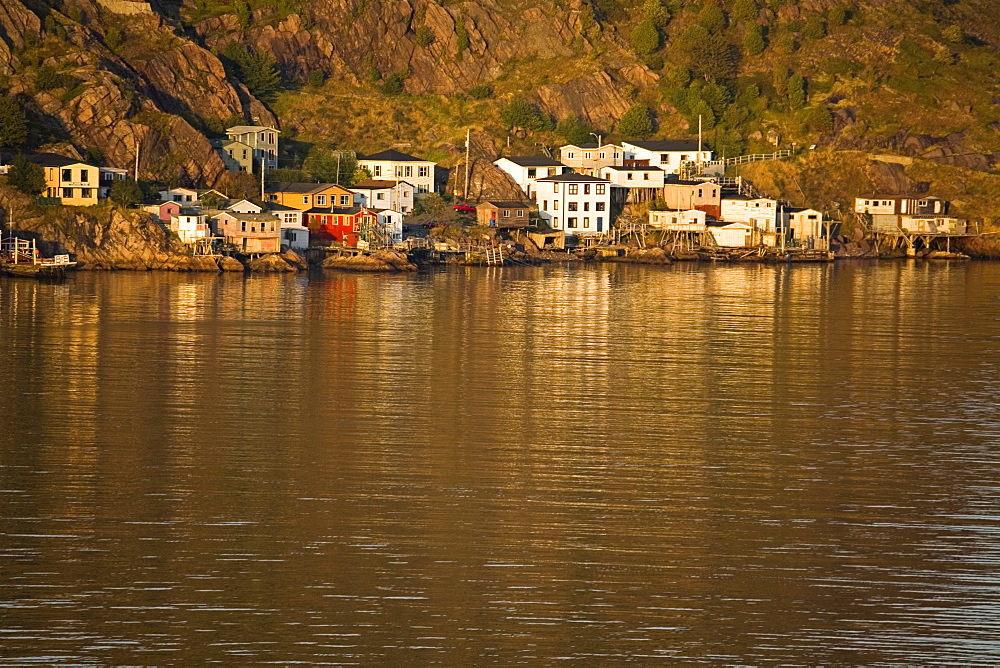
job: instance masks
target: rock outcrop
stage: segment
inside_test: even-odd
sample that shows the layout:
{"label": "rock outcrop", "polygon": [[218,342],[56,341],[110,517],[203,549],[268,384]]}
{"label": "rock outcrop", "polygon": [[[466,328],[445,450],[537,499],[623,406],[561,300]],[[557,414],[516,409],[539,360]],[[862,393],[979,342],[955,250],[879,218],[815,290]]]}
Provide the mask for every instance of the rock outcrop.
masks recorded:
{"label": "rock outcrop", "polygon": [[417,271],[417,266],[411,263],[404,253],[393,251],[376,251],[370,254],[362,254],[350,256],[328,257],[321,266],[325,269],[334,269],[361,272],[382,272]]}

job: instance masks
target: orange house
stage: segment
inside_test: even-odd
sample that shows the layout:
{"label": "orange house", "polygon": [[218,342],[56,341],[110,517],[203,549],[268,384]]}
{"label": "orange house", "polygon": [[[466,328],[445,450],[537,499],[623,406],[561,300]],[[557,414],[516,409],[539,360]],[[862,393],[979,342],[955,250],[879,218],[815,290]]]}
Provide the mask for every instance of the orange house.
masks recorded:
{"label": "orange house", "polygon": [[354,203],[354,194],[345,188],[336,184],[324,183],[279,183],[265,189],[266,201],[302,211],[307,211],[314,208],[341,207],[351,207]]}

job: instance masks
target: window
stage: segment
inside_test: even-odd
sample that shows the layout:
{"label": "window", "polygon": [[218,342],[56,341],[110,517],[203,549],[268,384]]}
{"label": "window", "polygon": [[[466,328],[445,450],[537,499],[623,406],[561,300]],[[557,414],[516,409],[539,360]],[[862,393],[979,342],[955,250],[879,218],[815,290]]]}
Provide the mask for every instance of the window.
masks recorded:
{"label": "window", "polygon": [[697,195],[699,198],[703,197],[703,190],[700,188],[699,187],[697,194]]}
{"label": "window", "polygon": [[309,196],[303,196],[302,201],[303,204],[309,204]]}
{"label": "window", "polygon": [[686,154],[682,154],[680,157],[681,162],[683,162],[688,161],[690,156]]}
{"label": "window", "polygon": [[584,202],[583,205],[583,211],[589,211],[589,202]]}
{"label": "window", "polygon": [[504,209],[503,212],[503,217],[508,218],[510,217],[510,210],[508,209]]}
{"label": "window", "polygon": [[568,152],[567,154],[567,158],[569,159],[573,159],[575,156],[574,152]]}
{"label": "window", "polygon": [[527,171],[527,177],[530,179],[536,178],[537,169],[533,168],[529,168]]}
{"label": "window", "polygon": [[558,183],[553,183],[553,193],[558,193],[559,191],[559,187]]}
{"label": "window", "polygon": [[554,200],[553,203],[553,210],[559,210],[559,202],[558,200]]}
{"label": "window", "polygon": [[614,153],[614,158],[616,159],[620,157],[619,153],[617,152]]}
{"label": "window", "polygon": [[72,170],[70,169],[63,169],[62,172],[62,180],[65,181],[72,181]]}
{"label": "window", "polygon": [[269,143],[273,144],[276,143],[276,137],[274,133],[269,133],[268,138]]}
{"label": "window", "polygon": [[92,189],[90,188],[85,188],[81,189],[81,197],[84,198],[91,198],[92,196]]}
{"label": "window", "polygon": [[633,180],[633,172],[627,172],[626,177],[627,180]]}
{"label": "window", "polygon": [[382,175],[381,169],[381,165],[374,165],[373,164],[372,169],[373,176],[378,177]]}
{"label": "window", "polygon": [[560,218],[557,217],[553,218],[553,228],[559,229],[559,219]]}
{"label": "window", "polygon": [[80,172],[80,181],[83,183],[88,183],[89,181],[89,171],[86,169],[81,169]]}
{"label": "window", "polygon": [[569,184],[568,189],[568,194],[570,195],[574,195],[578,194],[578,184]]}
{"label": "window", "polygon": [[428,177],[429,175],[429,167],[427,166],[422,166],[418,167],[418,176],[421,177]]}
{"label": "window", "polygon": [[177,202],[181,202],[182,200],[182,196],[180,195],[175,194],[173,197],[173,201]]}
{"label": "window", "polygon": [[319,207],[320,206],[326,205],[326,195],[317,195],[316,198],[316,203]]}
{"label": "window", "polygon": [[603,230],[602,229],[602,225],[603,217],[597,217],[596,220],[596,229],[599,231]]}
{"label": "window", "polygon": [[63,188],[62,191],[62,197],[65,198],[73,198],[73,189],[71,188]]}
{"label": "window", "polygon": [[413,171],[413,170],[412,166],[406,166],[405,169],[405,177],[412,177]]}
{"label": "window", "polygon": [[426,186],[418,186],[417,189],[417,194],[421,194],[430,192]]}
{"label": "window", "polygon": [[592,155],[589,151],[584,154],[584,158],[587,159],[591,159]]}
{"label": "window", "polygon": [[584,195],[589,195],[591,192],[591,185],[589,184],[584,184],[583,191]]}
{"label": "window", "polygon": [[266,141],[266,133],[264,132],[260,132],[259,135],[259,141],[262,142],[262,143]]}
{"label": "window", "polygon": [[241,221],[241,230],[242,232],[246,232],[246,228],[247,226],[246,221]]}
{"label": "window", "polygon": [[577,220],[579,220],[575,217],[571,217],[567,219],[567,227],[570,228],[576,228],[577,226]]}
{"label": "window", "polygon": [[595,194],[600,195],[604,195],[605,193],[605,185],[603,184],[597,184],[595,188]]}
{"label": "window", "polygon": [[248,158],[248,153],[247,149],[242,150],[242,154],[243,160],[247,160]]}
{"label": "window", "polygon": [[605,159],[606,155],[604,152],[602,152],[599,154],[599,158],[601,159]]}
{"label": "window", "polygon": [[648,172],[644,172],[643,175],[644,180],[648,180],[647,181],[650,179],[649,174]]}
{"label": "window", "polygon": [[524,217],[524,210],[517,210],[516,215],[518,217]]}
{"label": "window", "polygon": [[574,201],[575,202],[569,202],[567,205],[567,210],[570,211],[577,211],[578,209],[578,203]]}
{"label": "window", "polygon": [[341,195],[340,198],[340,203],[342,206],[346,206],[350,205],[350,195]]}
{"label": "window", "polygon": [[385,193],[379,192],[380,193],[376,193],[376,199],[379,200],[384,200],[385,198]]}
{"label": "window", "polygon": [[598,202],[596,203],[595,204],[595,211],[605,211],[605,206],[606,206],[604,202]]}
{"label": "window", "polygon": [[548,208],[548,200],[543,200],[542,207],[543,210],[547,210]]}
{"label": "window", "polygon": [[585,229],[589,229],[590,225],[590,218],[588,217],[584,217],[583,220],[583,226]]}
{"label": "window", "polygon": [[670,160],[670,158],[669,154],[661,154],[660,157],[660,162],[665,164],[669,164]]}
{"label": "window", "polygon": [[713,198],[718,196],[718,191],[714,189],[713,188],[711,196],[713,197]]}

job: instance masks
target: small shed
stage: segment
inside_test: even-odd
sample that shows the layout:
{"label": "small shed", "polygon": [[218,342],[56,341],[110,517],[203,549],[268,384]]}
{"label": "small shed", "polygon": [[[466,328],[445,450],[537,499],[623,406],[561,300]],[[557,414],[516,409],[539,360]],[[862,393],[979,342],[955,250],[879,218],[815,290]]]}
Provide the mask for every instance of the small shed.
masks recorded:
{"label": "small shed", "polygon": [[527,227],[529,223],[529,206],[526,202],[514,201],[485,201],[476,206],[478,225],[501,228],[520,228]]}
{"label": "small shed", "polygon": [[740,222],[736,222],[717,227],[709,227],[717,245],[723,247],[748,247],[754,245],[753,236],[754,229],[750,224]]}

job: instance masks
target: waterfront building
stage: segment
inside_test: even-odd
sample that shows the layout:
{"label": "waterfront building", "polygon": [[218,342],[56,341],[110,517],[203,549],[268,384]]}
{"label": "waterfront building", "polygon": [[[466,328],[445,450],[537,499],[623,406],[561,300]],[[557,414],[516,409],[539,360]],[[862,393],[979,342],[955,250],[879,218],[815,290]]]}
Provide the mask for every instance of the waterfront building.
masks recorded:
{"label": "waterfront building", "polygon": [[355,195],[353,205],[374,208],[395,210],[408,215],[413,211],[414,194],[415,188],[413,184],[403,180],[387,180],[368,179],[357,182],[348,189]]}
{"label": "waterfront building", "polygon": [[303,211],[333,206],[351,207],[354,203],[354,193],[342,186],[330,183],[303,183],[283,182],[265,188],[265,198],[268,203],[278,204]]}
{"label": "waterfront building", "polygon": [[727,193],[721,197],[721,218],[728,223],[733,222],[749,223],[757,229],[766,232],[774,232],[780,229],[787,229],[789,224],[789,216],[788,209],[775,199],[763,197],[752,197],[736,194]]}
{"label": "waterfront building", "polygon": [[560,162],[544,156],[510,156],[495,160],[493,164],[509,175],[514,182],[519,186],[526,196],[530,198],[534,196],[536,182],[541,179],[562,174],[571,170]]}
{"label": "waterfront building", "polygon": [[281,239],[280,218],[268,213],[247,213],[231,210],[226,210],[211,217],[211,228],[214,235],[223,238],[225,242],[243,253],[251,254],[280,252]]}
{"label": "waterfront building", "polygon": [[48,198],[59,199],[64,206],[88,206],[97,205],[101,186],[100,169],[97,165],[51,153],[39,153],[28,157],[28,161],[42,167],[45,176],[46,186],[43,196]]}
{"label": "waterfront building", "polygon": [[169,229],[178,236],[179,240],[185,244],[194,244],[209,238],[211,235],[211,231],[207,221],[206,216],[200,213],[182,212],[178,214],[171,216],[169,224]]}
{"label": "waterfront building", "polygon": [[601,176],[600,172],[604,167],[619,166],[623,164],[623,148],[619,145],[608,143],[602,144],[590,143],[582,144],[568,144],[560,148],[560,163],[574,171],[594,176]]}
{"label": "waterfront building", "polygon": [[391,149],[363,157],[358,156],[358,167],[367,170],[374,180],[404,180],[413,185],[417,195],[434,192],[435,163]]}
{"label": "waterfront building", "polygon": [[650,226],[656,229],[671,231],[700,232],[706,231],[707,219],[707,214],[703,211],[695,209],[690,209],[685,211],[678,211],[660,210],[648,212]]}
{"label": "waterfront building", "polygon": [[652,141],[634,140],[622,142],[625,165],[641,165],[658,167],[668,174],[680,174],[685,167],[687,163],[703,163],[711,160],[713,153],[703,145],[699,151],[699,142],[695,140],[658,140]]}
{"label": "waterfront building", "polygon": [[712,217],[718,218],[722,217],[721,206],[721,187],[713,181],[666,180],[663,185],[662,192],[662,198],[667,208],[675,210],[681,210],[696,209],[704,212]]}
{"label": "waterfront building", "polygon": [[505,229],[526,227],[530,224],[529,213],[530,206],[527,202],[515,201],[500,201],[493,200],[479,203],[476,208],[477,221],[479,225]]}
{"label": "waterfront building", "polygon": [[539,212],[539,217],[553,229],[562,230],[571,235],[599,235],[607,232],[610,227],[611,193],[612,185],[608,180],[583,174],[565,173],[537,180],[535,199]]}

